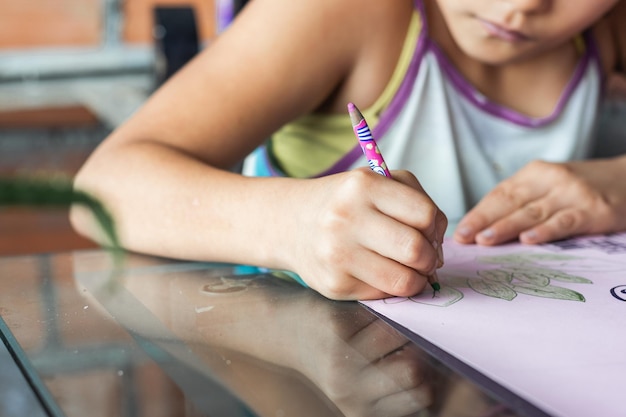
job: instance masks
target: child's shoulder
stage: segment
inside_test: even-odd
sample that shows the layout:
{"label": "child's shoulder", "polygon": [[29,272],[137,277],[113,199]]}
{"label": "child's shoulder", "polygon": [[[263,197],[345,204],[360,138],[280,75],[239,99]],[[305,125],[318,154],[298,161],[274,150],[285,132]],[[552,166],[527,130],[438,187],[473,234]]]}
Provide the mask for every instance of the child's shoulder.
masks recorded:
{"label": "child's shoulder", "polygon": [[238,43],[228,43],[228,50],[250,51],[258,56],[260,51],[272,56],[273,68],[267,69],[275,74],[290,71],[292,80],[297,76],[301,81],[295,87],[314,83],[318,85],[315,89],[299,90],[299,97],[308,92],[315,96],[314,103],[308,103],[307,110],[330,112],[345,111],[345,103],[349,101],[370,104],[378,97],[392,73],[403,45],[414,7],[414,0],[396,0],[390,1],[368,0],[253,0],[247,6],[231,27],[238,36],[224,36],[229,39],[236,39]]}

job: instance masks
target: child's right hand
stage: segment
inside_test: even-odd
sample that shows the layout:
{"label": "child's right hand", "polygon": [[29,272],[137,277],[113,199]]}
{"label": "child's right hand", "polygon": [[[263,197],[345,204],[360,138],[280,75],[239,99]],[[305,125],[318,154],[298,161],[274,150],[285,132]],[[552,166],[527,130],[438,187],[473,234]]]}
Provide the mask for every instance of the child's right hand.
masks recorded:
{"label": "child's right hand", "polygon": [[422,291],[428,282],[428,278],[442,265],[441,246],[447,223],[447,218],[423,190],[415,176],[406,171],[395,171],[392,180],[363,168],[349,172],[306,181],[296,188],[302,193],[289,200],[301,202],[293,230],[288,230],[289,236],[280,236],[280,242],[289,242],[279,250],[288,264],[287,269],[297,272],[308,285],[327,297],[334,299],[368,299],[392,296],[410,296]]}

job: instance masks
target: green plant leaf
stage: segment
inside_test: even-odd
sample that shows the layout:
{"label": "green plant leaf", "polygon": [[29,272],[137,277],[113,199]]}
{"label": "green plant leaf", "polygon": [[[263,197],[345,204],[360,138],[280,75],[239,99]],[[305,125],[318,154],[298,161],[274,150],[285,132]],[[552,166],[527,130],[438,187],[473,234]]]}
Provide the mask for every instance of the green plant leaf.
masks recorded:
{"label": "green plant leaf", "polygon": [[475,291],[481,294],[509,301],[513,300],[517,295],[517,293],[507,285],[503,283],[492,281],[480,278],[478,279],[468,279],[468,283],[471,288]]}
{"label": "green plant leaf", "polygon": [[55,179],[49,180],[30,178],[14,177],[10,178],[0,178],[0,206],[6,206],[51,207],[68,208],[72,204],[80,204],[90,209],[109,241],[108,249],[113,253],[116,264],[120,261],[122,252],[117,235],[113,218],[99,201],[83,191],[74,189],[71,180]]}
{"label": "green plant leaf", "polygon": [[549,298],[584,302],[585,300],[583,295],[575,291],[566,288],[555,286],[551,286],[540,287],[527,284],[519,284],[513,286],[513,289],[519,293],[535,296]]}

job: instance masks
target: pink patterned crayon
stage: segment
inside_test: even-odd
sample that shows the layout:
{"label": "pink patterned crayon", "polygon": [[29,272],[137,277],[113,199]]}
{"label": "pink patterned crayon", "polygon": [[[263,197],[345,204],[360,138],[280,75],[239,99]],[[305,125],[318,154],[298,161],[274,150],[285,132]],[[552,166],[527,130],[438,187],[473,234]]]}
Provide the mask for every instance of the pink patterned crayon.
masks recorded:
{"label": "pink patterned crayon", "polygon": [[348,110],[353,128],[354,131],[365,156],[368,160],[369,166],[374,172],[387,177],[391,177],[390,173],[368,125],[360,110],[352,103],[348,103]]}
{"label": "pink patterned crayon", "polygon": [[[348,110],[353,128],[355,134],[358,140],[364,154],[368,161],[371,170],[381,175],[391,178],[391,175],[367,123],[364,117],[357,107],[352,103],[348,103]],[[442,288],[435,273],[427,278],[434,291],[433,297]]]}

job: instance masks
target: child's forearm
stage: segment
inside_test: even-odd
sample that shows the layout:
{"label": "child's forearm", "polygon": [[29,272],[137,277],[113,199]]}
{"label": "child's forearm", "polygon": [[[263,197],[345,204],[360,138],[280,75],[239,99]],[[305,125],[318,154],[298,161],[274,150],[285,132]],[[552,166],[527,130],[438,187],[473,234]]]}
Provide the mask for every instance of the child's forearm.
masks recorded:
{"label": "child's forearm", "polygon": [[[76,177],[75,186],[91,192],[107,206],[113,215],[123,246],[129,250],[176,258],[262,264],[266,266],[277,266],[272,252],[276,249],[274,231],[281,228],[276,222],[281,221],[282,229],[292,227],[284,224],[295,220],[295,216],[281,215],[282,199],[289,195],[289,180],[247,178],[211,167],[171,148],[153,142],[134,142],[120,146],[113,145],[99,149]],[[96,240],[100,238],[92,219],[79,208],[73,208],[71,218],[76,231]]]}
{"label": "child's forearm", "polygon": [[[213,167],[174,148],[154,142],[134,141],[121,145],[111,140],[95,153],[76,178],[76,186],[91,192],[107,206],[115,220],[122,245],[129,250],[168,257],[247,264],[294,271],[312,288],[332,299],[378,298],[390,295],[409,296],[420,292],[441,262],[438,250],[447,223],[444,216],[425,193],[414,176],[399,171],[392,181],[365,169],[314,179],[270,178],[249,178]],[[94,222],[76,207],[72,212],[72,221],[78,231],[94,239],[99,239]]]}

